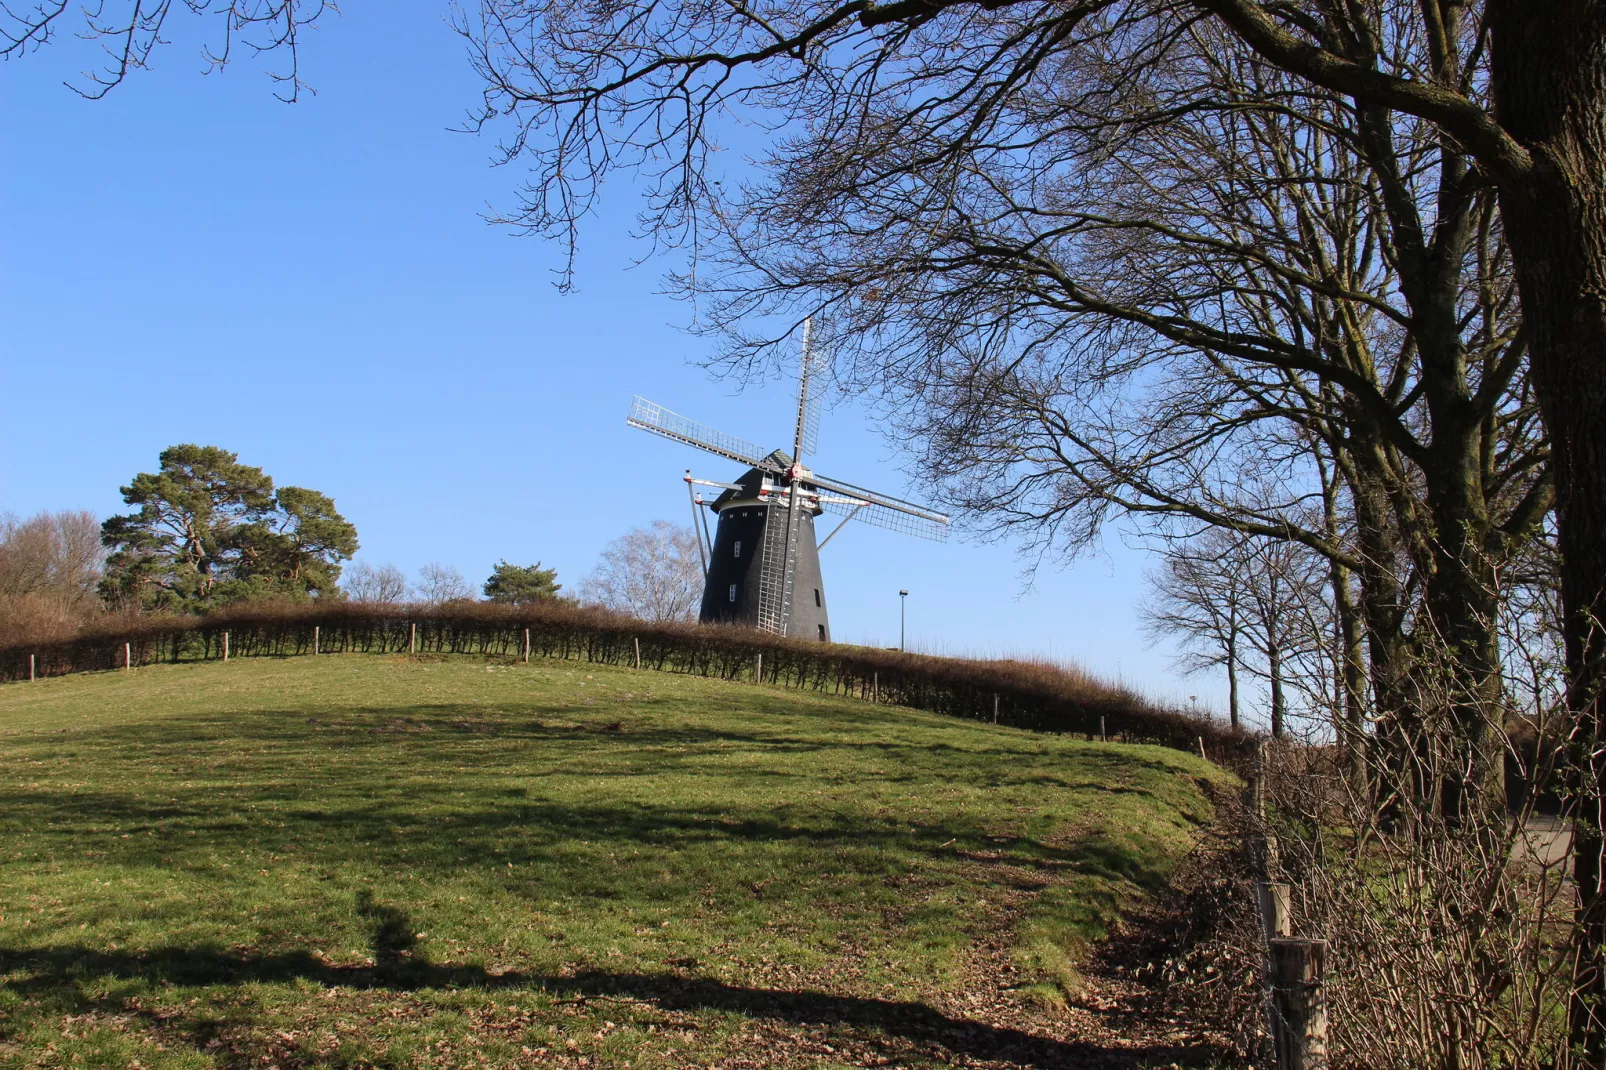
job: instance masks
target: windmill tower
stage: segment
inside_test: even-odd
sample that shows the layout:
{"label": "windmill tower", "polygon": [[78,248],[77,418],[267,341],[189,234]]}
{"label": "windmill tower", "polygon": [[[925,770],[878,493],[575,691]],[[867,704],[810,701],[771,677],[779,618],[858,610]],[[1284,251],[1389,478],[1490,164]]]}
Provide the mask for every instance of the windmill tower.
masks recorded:
{"label": "windmill tower", "polygon": [[[731,483],[685,477],[700,527],[700,545],[704,555],[705,588],[699,620],[742,624],[783,636],[829,641],[830,631],[818,552],[853,519],[939,542],[947,539],[949,518],[921,506],[814,473],[803,464],[805,456],[816,453],[820,413],[810,382],[821,370],[810,343],[811,324],[805,320],[793,452],[765,452],[756,445],[696,423],[638,396],[632,401],[627,424],[747,466],[747,471]],[[827,511],[844,517],[823,541],[816,541],[815,519]],[[705,515],[696,507],[705,504],[718,516],[715,535],[709,540]],[[719,488],[721,493],[710,502],[704,502],[695,486]]]}

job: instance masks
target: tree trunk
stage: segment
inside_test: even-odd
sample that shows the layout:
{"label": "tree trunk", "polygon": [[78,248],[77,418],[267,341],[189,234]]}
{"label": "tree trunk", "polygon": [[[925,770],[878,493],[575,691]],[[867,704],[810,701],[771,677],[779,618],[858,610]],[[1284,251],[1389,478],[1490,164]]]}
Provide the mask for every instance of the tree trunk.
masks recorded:
{"label": "tree trunk", "polygon": [[1237,647],[1238,643],[1238,624],[1236,606],[1229,606],[1226,658],[1226,665],[1229,688],[1229,712],[1231,727],[1237,730],[1240,726],[1240,715]]}
{"label": "tree trunk", "polygon": [[1282,683],[1281,662],[1282,651],[1279,642],[1274,640],[1269,646],[1268,655],[1268,665],[1270,681],[1271,718],[1271,733],[1274,738],[1282,738],[1285,733],[1286,708]]}
{"label": "tree trunk", "polygon": [[1347,566],[1334,562],[1331,566],[1331,584],[1334,592],[1336,641],[1335,674],[1339,685],[1340,719],[1334,730],[1345,750],[1347,765],[1357,790],[1364,790],[1366,729],[1365,720],[1366,660],[1364,627],[1351,584],[1351,572]]}
{"label": "tree trunk", "polygon": [[1502,807],[1503,750],[1498,733],[1502,718],[1503,680],[1499,658],[1497,569],[1489,554],[1490,524],[1481,471],[1482,438],[1476,413],[1472,413],[1458,339],[1446,338],[1443,345],[1458,351],[1437,363],[1425,355],[1433,347],[1423,344],[1425,393],[1435,414],[1434,463],[1423,468],[1432,527],[1423,565],[1425,619],[1416,623],[1416,646],[1423,657],[1419,672],[1419,698],[1424,716],[1445,718],[1430,731],[1437,745],[1450,749],[1436,769],[1439,809],[1445,819],[1458,824],[1469,810]]}
{"label": "tree trunk", "polygon": [[1414,750],[1419,732],[1407,685],[1412,654],[1405,630],[1406,613],[1399,575],[1399,540],[1389,493],[1387,460],[1375,444],[1360,442],[1353,448],[1353,473],[1351,489],[1359,554],[1360,604],[1365,631],[1373,703],[1378,724],[1375,792],[1386,821],[1400,809],[1393,800],[1418,799],[1422,788]]}
{"label": "tree trunk", "polygon": [[[1335,738],[1343,749],[1346,767],[1354,791],[1364,792],[1367,786],[1365,700],[1366,673],[1364,628],[1349,566],[1332,557],[1329,561],[1329,578],[1335,615],[1333,662],[1335,686],[1333,717]],[[1338,495],[1340,473],[1353,470],[1353,459],[1338,457],[1335,446],[1335,465],[1331,471],[1322,464],[1323,530],[1336,546],[1343,542]],[[1331,386],[1324,388],[1324,397],[1331,403],[1337,392]]]}
{"label": "tree trunk", "polygon": [[1519,176],[1500,176],[1500,201],[1531,341],[1530,361],[1535,392],[1550,437],[1561,565],[1570,702],[1581,723],[1580,773],[1591,778],[1576,818],[1575,864],[1582,934],[1570,1020],[1574,1045],[1583,1066],[1606,1068],[1606,955],[1606,889],[1603,885],[1601,788],[1606,785],[1606,769],[1597,744],[1603,737],[1601,621],[1606,620],[1606,0],[1490,0],[1492,88],[1498,118],[1507,132],[1530,151],[1534,165]]}
{"label": "tree trunk", "polygon": [[1270,597],[1267,601],[1265,613],[1266,633],[1266,648],[1271,704],[1270,716],[1272,737],[1277,740],[1285,735],[1286,710],[1282,679],[1282,636],[1280,627],[1279,596],[1275,574],[1270,579]]}

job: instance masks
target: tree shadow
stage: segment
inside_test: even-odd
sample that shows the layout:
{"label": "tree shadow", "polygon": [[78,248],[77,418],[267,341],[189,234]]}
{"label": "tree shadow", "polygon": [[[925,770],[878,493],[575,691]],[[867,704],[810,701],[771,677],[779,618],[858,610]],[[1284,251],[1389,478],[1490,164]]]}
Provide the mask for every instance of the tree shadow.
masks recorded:
{"label": "tree shadow", "polygon": [[[589,865],[561,852],[575,841],[618,844],[623,849],[675,850],[695,844],[794,844],[826,850],[845,844],[911,857],[958,861],[987,868],[1022,868],[1043,872],[1072,872],[1131,884],[1151,891],[1164,885],[1167,874],[1150,845],[1120,843],[1094,831],[1062,845],[1024,834],[991,835],[982,823],[951,819],[912,827],[905,816],[779,808],[734,816],[715,804],[705,808],[643,801],[572,804],[504,791],[496,799],[439,816],[420,827],[416,796],[354,800],[350,806],[291,804],[278,811],[279,827],[266,829],[199,796],[191,803],[154,800],[107,791],[54,792],[21,790],[0,792],[0,803],[16,823],[38,830],[33,835],[70,841],[76,851],[97,851],[101,862],[170,867],[198,863],[235,838],[251,838],[254,850],[302,854],[307,837],[338,829],[343,850],[384,865],[412,872],[461,872],[465,856],[522,866]],[[175,835],[177,828],[199,833],[190,839]]]}

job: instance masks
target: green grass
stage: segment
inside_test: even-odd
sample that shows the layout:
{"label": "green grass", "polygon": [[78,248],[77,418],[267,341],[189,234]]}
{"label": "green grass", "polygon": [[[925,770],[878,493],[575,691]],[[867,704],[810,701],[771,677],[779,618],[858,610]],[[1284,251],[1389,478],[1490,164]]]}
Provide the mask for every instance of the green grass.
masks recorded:
{"label": "green grass", "polygon": [[150,668],[0,687],[0,1067],[680,1066],[738,1059],[789,1030],[803,1045],[750,1064],[834,1065],[829,1038],[885,1045],[907,1064],[922,1064],[919,1037],[954,1024],[947,1008],[977,969],[985,936],[1001,947],[1025,1000],[1072,984],[1079,950],[1106,934],[1123,905],[1161,885],[1209,811],[1199,781],[1222,774],[1187,754],[1147,747],[1086,744],[820,695],[566,662],[519,664],[350,656]]}

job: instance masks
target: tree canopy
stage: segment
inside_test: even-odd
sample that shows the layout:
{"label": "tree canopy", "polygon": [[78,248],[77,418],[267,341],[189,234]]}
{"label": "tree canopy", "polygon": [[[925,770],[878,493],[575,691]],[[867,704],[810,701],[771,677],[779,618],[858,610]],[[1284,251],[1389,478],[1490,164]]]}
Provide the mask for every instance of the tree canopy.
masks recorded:
{"label": "tree canopy", "polygon": [[506,604],[521,605],[557,598],[561,585],[556,582],[557,570],[542,568],[540,561],[528,566],[518,566],[502,560],[495,567],[483,585],[483,593],[489,601]]}
{"label": "tree canopy", "polygon": [[218,447],[183,444],[163,450],[155,473],[139,473],[120,493],[134,511],[109,517],[102,525],[102,541],[111,550],[100,589],[109,604],[191,612],[257,598],[342,597],[337,585],[341,566],[358,548],[356,527],[339,514],[332,499],[318,491],[291,486],[277,488],[261,468],[240,463],[236,454]]}

